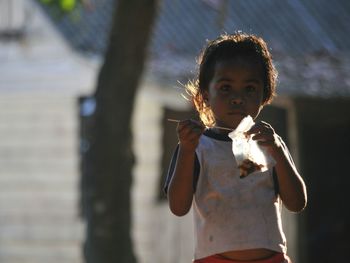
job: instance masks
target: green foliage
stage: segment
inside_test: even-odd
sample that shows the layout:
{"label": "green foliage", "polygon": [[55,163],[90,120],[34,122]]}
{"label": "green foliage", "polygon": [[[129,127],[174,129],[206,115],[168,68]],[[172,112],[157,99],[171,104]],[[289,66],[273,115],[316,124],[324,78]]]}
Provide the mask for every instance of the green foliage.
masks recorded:
{"label": "green foliage", "polygon": [[81,3],[81,0],[39,0],[41,3],[49,6],[53,9],[55,9],[59,12],[65,13],[69,13],[73,11],[77,6],[80,1]]}
{"label": "green foliage", "polygon": [[89,7],[89,3],[88,0],[35,0],[38,1],[42,6],[46,7],[45,8],[53,19],[58,20],[63,19],[61,18],[68,17],[71,21],[75,21],[75,22],[79,21],[80,17],[81,7],[85,8]]}

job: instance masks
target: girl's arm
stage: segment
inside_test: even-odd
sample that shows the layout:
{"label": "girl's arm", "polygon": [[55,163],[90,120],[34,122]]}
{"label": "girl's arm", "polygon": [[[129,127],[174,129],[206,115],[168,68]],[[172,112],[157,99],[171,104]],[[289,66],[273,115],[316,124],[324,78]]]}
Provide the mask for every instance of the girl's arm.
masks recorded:
{"label": "girl's arm", "polygon": [[303,180],[298,172],[294,163],[283,141],[278,137],[275,139],[279,141],[280,145],[274,149],[272,155],[276,162],[275,168],[278,179],[279,187],[279,193],[282,200],[287,209],[293,212],[298,212],[302,211],[305,207],[307,202],[307,197],[305,184]]}
{"label": "girl's arm", "polygon": [[272,157],[276,160],[275,168],[279,184],[279,194],[283,202],[287,209],[293,212],[300,212],[305,208],[307,201],[307,197],[305,183],[298,172],[286,146],[280,137],[276,134],[271,126],[264,122],[259,122],[247,133],[254,134],[253,139],[258,141],[259,144],[267,148]]}
{"label": "girl's arm", "polygon": [[180,216],[187,214],[191,207],[193,196],[193,177],[195,158],[195,150],[199,142],[199,138],[204,130],[204,127],[198,122],[191,120],[180,121],[177,129],[179,141],[179,147],[176,162],[171,181],[170,181],[167,194],[170,209],[175,215]]}

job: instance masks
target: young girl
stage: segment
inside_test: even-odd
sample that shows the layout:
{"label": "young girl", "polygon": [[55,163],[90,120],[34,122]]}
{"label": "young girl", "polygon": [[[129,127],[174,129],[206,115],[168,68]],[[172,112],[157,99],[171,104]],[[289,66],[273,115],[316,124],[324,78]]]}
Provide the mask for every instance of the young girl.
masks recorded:
{"label": "young girl", "polygon": [[305,186],[284,143],[267,122],[258,122],[248,131],[248,135],[266,150],[276,162],[275,166],[263,172],[259,171],[240,179],[239,169],[232,152],[232,142],[228,135],[231,129],[235,129],[243,118],[249,115],[255,120],[263,106],[271,102],[275,92],[277,73],[272,63],[272,59],[265,42],[257,36],[240,33],[230,35],[223,35],[208,44],[199,58],[199,73],[196,81],[189,83],[186,87],[192,96],[193,101],[202,122],[191,120],[180,121],[177,128],[179,142],[171,162],[165,187],[171,211],[178,216],[184,216],[193,207],[195,230],[195,240],[194,263],[237,262],[274,263],[291,262],[286,254],[286,242],[281,223],[281,208],[282,202],[290,211],[299,212],[305,207],[307,198]]}

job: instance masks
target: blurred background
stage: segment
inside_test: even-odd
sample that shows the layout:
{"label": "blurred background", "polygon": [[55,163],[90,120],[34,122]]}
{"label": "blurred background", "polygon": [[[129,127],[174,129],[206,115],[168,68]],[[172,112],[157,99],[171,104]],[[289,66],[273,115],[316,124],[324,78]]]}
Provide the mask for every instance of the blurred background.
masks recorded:
{"label": "blurred background", "polygon": [[[115,0],[0,0],[0,262],[9,263],[102,262],[179,263],[191,262],[193,246],[192,219],[191,214],[179,219],[170,213],[162,189],[169,161],[177,141],[174,123],[167,122],[168,118],[179,119],[196,117],[191,104],[182,97],[184,84],[196,74],[196,57],[207,40],[212,39],[225,32],[232,33],[239,30],[261,36],[267,41],[279,72],[278,95],[272,104],[264,109],[260,117],[271,123],[287,143],[308,188],[309,206],[298,216],[283,210],[284,226],[288,241],[288,253],[296,263],[329,262],[348,262],[350,209],[346,202],[349,182],[350,116],[350,2],[346,0],[268,0],[264,1],[194,0],[161,0],[157,1]],[[124,91],[132,92],[124,97]]]}

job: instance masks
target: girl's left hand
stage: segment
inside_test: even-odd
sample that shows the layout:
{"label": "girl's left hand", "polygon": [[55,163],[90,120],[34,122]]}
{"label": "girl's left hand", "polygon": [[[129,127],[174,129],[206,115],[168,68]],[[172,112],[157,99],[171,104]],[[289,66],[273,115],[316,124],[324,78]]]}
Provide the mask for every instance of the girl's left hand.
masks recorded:
{"label": "girl's left hand", "polygon": [[247,133],[248,135],[252,135],[252,139],[256,141],[260,145],[264,146],[274,159],[276,163],[274,167],[278,178],[279,194],[284,204],[290,211],[299,212],[305,208],[307,201],[307,197],[305,183],[299,174],[287,148],[281,138],[275,132],[270,124],[261,121],[256,123]]}
{"label": "girl's left hand", "polygon": [[281,143],[280,137],[275,132],[272,126],[268,123],[261,121],[259,122],[258,122],[248,131],[247,132],[248,135],[252,135],[252,139],[257,141],[258,144],[267,148],[267,149],[271,154],[282,146]]}

